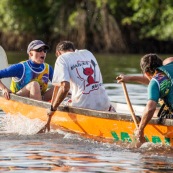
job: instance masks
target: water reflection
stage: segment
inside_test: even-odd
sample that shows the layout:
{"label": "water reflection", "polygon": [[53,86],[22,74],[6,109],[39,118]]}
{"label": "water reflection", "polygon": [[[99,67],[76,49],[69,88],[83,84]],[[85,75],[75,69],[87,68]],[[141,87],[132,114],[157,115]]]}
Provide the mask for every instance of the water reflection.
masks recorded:
{"label": "water reflection", "polygon": [[33,135],[28,138],[27,136],[20,136],[10,135],[5,137],[1,135],[0,154],[0,171],[6,172],[10,171],[14,173],[17,172],[25,172],[34,173],[42,171],[43,173],[52,172],[125,172],[129,173],[134,172],[150,172],[165,171],[172,170],[173,166],[173,158],[172,160],[173,153],[171,148],[158,145],[153,146],[152,144],[144,147],[140,149],[132,149],[124,148],[120,145],[112,144],[105,144],[89,140],[84,139],[78,136],[69,135],[69,139],[63,137],[65,136],[56,132],[52,133],[46,134]]}
{"label": "water reflection", "polygon": [[[147,101],[147,86],[138,84],[126,84],[126,85],[131,103],[135,105],[145,105]],[[122,86],[121,84],[113,83],[111,84],[104,84],[107,92],[111,101],[114,102],[122,103],[126,103],[126,102]]]}

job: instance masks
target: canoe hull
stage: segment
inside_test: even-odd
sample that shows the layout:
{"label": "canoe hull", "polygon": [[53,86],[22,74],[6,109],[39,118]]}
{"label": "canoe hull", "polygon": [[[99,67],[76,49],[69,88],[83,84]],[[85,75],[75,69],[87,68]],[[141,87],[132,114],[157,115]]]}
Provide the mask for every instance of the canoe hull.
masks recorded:
{"label": "canoe hull", "polygon": [[[117,113],[111,113],[84,109],[65,107],[60,107],[60,110],[57,110],[53,116],[51,122],[52,127],[56,129],[59,128],[68,131],[80,134],[90,138],[103,141],[107,141],[111,142],[116,141],[131,142],[133,138],[133,133],[135,129],[135,126],[132,120],[130,115]],[[7,100],[0,96],[1,109],[5,112],[14,115],[20,114],[29,118],[32,119],[38,118],[39,119],[46,122],[47,120],[47,108],[50,107],[50,103],[47,103],[33,100],[26,98],[22,98],[18,96],[13,96],[11,100]],[[150,122],[147,126],[144,131],[147,141],[155,143],[162,143],[168,145],[173,146],[173,128],[172,124],[173,124],[172,120],[168,120],[159,125],[157,119]]]}

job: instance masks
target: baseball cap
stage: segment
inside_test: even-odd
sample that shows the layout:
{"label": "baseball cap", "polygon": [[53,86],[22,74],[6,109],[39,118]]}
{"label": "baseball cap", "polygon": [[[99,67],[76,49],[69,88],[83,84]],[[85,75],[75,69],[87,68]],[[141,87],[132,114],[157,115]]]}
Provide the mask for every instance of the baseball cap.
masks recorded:
{"label": "baseball cap", "polygon": [[39,40],[33,40],[28,46],[27,51],[28,55],[29,53],[32,49],[38,49],[43,46],[45,47],[45,49],[49,50],[49,46],[44,43],[43,41]]}

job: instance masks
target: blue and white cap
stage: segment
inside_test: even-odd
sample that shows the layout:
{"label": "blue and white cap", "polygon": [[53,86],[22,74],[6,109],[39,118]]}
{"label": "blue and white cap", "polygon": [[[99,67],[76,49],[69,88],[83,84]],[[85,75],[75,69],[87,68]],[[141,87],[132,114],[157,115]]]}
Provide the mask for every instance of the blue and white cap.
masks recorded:
{"label": "blue and white cap", "polygon": [[38,49],[43,46],[45,47],[45,49],[49,50],[49,46],[44,43],[43,41],[39,40],[33,40],[28,46],[27,51],[28,55],[30,51],[36,49]]}

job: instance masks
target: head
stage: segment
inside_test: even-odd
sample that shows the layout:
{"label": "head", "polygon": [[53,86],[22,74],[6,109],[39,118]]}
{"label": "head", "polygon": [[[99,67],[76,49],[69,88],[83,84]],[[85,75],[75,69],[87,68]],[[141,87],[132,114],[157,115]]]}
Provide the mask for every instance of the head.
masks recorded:
{"label": "head", "polygon": [[162,59],[156,54],[147,54],[141,58],[140,65],[142,71],[146,76],[149,80],[151,79],[155,72],[158,67],[162,66]]}
{"label": "head", "polygon": [[173,57],[169,57],[167,58],[163,61],[163,65],[166,65],[172,62],[173,62]]}
{"label": "head", "polygon": [[37,64],[41,64],[44,63],[45,57],[46,59],[46,54],[49,49],[49,46],[44,43],[43,41],[39,40],[35,40],[33,41],[28,45],[27,52],[29,54],[29,58],[35,63]]}
{"label": "head", "polygon": [[64,53],[69,52],[74,52],[75,50],[75,48],[73,42],[69,41],[63,41],[59,43],[58,44],[56,47],[56,53],[55,54],[57,57]]}

